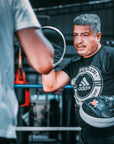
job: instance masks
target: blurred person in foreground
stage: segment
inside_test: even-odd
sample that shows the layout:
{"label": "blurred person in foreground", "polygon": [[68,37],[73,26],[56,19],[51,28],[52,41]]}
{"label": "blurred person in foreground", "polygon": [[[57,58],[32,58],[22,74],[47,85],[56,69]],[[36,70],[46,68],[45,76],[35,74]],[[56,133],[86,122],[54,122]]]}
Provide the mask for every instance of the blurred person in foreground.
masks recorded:
{"label": "blurred person in foreground", "polygon": [[15,34],[19,40],[22,47],[27,57],[29,63],[35,70],[41,74],[42,73],[48,73],[53,67],[52,62],[53,64],[53,48],[52,46],[44,36],[41,29],[41,26],[35,15],[31,6],[28,0],[0,0],[0,143],[3,144],[12,144],[16,143],[16,134],[15,130],[17,122],[18,103],[15,95],[14,88],[14,40]]}

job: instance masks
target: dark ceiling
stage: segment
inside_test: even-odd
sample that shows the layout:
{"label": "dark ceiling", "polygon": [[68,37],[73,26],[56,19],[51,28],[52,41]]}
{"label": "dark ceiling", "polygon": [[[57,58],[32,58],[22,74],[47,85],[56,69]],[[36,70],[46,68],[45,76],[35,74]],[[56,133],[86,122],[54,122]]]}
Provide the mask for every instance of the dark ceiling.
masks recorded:
{"label": "dark ceiling", "polygon": [[31,3],[33,7],[33,8],[37,8],[48,7],[57,6],[61,5],[65,5],[78,3],[87,2],[91,0],[29,0]]}

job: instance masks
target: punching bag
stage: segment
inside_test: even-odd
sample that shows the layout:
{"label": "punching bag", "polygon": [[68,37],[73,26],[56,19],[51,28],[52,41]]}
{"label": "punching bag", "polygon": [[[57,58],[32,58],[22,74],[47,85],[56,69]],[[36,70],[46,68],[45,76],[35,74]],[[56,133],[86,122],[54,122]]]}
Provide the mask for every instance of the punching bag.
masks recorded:
{"label": "punching bag", "polygon": [[[24,106],[29,106],[30,104],[30,89],[26,88],[15,88],[16,95],[18,100],[19,105]],[[17,72],[15,76],[15,82],[13,83],[18,84],[27,84],[25,77],[25,75],[22,69],[22,61],[21,50],[19,50],[19,59]]]}
{"label": "punching bag", "polygon": [[[15,88],[15,92],[18,100],[19,105],[18,118],[17,122],[18,122],[17,126],[28,126],[29,124],[29,116],[30,100],[30,89],[26,88]],[[17,72],[15,76],[15,82],[13,83],[18,84],[27,84],[25,77],[25,75],[22,69],[22,61],[21,50],[19,50],[19,60]],[[28,140],[29,132],[18,131],[17,134],[17,144],[27,144],[28,142]],[[27,115],[28,115],[28,118],[27,116],[25,120],[25,116]]]}

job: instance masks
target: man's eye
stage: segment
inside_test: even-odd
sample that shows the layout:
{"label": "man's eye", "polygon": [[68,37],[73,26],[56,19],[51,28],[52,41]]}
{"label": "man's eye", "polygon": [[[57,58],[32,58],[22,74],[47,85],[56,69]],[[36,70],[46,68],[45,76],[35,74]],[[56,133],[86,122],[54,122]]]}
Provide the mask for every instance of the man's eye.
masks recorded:
{"label": "man's eye", "polygon": [[87,33],[83,33],[84,38],[85,37],[88,37],[90,35]]}
{"label": "man's eye", "polygon": [[77,35],[78,34],[73,34],[73,37],[76,37]]}
{"label": "man's eye", "polygon": [[88,34],[85,34],[82,36],[87,37],[88,37]]}

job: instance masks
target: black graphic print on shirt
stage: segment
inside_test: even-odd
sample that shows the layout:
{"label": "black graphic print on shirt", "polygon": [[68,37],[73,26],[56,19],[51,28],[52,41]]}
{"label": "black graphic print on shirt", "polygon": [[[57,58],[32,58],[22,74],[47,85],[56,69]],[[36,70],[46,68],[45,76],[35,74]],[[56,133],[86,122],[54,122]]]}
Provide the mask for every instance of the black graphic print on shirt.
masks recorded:
{"label": "black graphic print on shirt", "polygon": [[85,99],[92,97],[96,97],[101,94],[103,86],[103,82],[102,77],[100,73],[100,72],[97,67],[90,65],[92,66],[80,67],[80,68],[77,75],[76,76],[76,77],[71,80],[71,83],[74,88],[75,95],[74,96],[77,104],[80,106]]}

